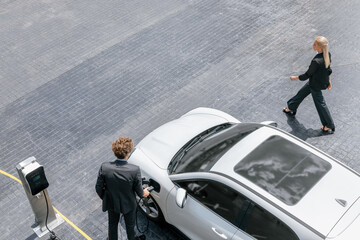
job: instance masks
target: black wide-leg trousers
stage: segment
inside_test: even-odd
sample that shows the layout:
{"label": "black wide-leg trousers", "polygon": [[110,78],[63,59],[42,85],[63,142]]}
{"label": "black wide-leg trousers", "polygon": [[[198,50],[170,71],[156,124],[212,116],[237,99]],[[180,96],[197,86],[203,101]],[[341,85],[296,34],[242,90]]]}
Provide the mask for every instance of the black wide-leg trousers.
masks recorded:
{"label": "black wide-leg trousers", "polygon": [[321,121],[322,125],[332,129],[336,128],[335,127],[334,123],[327,106],[324,98],[322,94],[321,90],[313,90],[310,86],[308,81],[298,92],[298,93],[287,102],[288,107],[291,111],[296,112],[298,107],[303,100],[311,93],[316,108]]}

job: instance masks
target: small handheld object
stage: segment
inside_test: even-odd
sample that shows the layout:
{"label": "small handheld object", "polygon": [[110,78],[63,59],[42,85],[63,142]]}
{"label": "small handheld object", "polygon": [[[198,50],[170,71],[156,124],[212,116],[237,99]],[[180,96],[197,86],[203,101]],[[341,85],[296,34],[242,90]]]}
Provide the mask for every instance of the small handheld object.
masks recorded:
{"label": "small handheld object", "polygon": [[146,186],[152,187],[152,189],[148,191],[150,192],[150,191],[154,190],[154,191],[159,193],[160,192],[160,188],[161,188],[159,183],[152,179],[146,179],[144,176],[142,179],[143,187],[148,187]]}

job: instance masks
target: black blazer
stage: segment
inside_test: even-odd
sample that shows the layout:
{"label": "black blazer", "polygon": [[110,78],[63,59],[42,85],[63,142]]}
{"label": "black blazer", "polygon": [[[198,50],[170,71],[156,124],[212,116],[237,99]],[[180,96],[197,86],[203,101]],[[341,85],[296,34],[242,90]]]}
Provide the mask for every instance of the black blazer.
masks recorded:
{"label": "black blazer", "polygon": [[[331,67],[325,68],[325,64],[323,56],[323,53],[318,53],[312,60],[310,65],[306,73],[299,75],[299,79],[302,81],[309,79],[309,84],[312,90],[321,90],[326,89],[329,85],[329,76],[332,72],[332,71]],[[331,55],[329,52],[330,61],[331,63]]]}
{"label": "black blazer", "polygon": [[125,161],[119,161],[117,160],[113,162],[106,162],[102,164],[99,171],[97,180],[95,188],[98,195],[103,200],[102,207],[102,211],[112,210],[116,212],[125,214],[135,209],[136,209],[136,202],[135,191],[139,196],[143,195],[142,181],[141,176],[140,169],[138,166],[128,163]]}

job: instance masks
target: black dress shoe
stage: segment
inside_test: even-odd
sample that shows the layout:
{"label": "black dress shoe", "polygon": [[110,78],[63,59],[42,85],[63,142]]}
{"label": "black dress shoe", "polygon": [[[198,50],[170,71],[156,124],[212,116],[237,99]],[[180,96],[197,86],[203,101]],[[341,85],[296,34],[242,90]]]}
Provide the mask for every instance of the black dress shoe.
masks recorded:
{"label": "black dress shoe", "polygon": [[146,240],[146,236],[144,235],[139,235],[138,237],[137,235],[135,239],[138,240]]}

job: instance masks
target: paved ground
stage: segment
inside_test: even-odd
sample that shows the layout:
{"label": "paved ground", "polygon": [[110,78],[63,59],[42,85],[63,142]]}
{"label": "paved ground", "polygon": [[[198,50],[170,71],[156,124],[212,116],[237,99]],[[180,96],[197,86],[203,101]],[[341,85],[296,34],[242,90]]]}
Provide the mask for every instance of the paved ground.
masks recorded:
{"label": "paved ground", "polygon": [[[320,0],[316,1],[304,0],[224,0],[114,1],[86,1],[50,0],[8,1],[0,2],[0,170],[18,177],[14,166],[29,156],[35,156],[45,167],[50,186],[48,190],[55,207],[92,239],[106,239],[107,217],[101,210],[101,203],[94,190],[97,172],[101,162],[113,159],[110,146],[112,141],[122,135],[131,136],[137,142],[154,128],[199,106],[212,107],[228,112],[242,121],[276,120],[280,127],[312,144],[360,172],[359,149],[360,137],[358,131],[359,120],[360,54],[358,43],[360,38],[359,19],[360,4],[359,0]],[[287,118],[281,111],[286,101],[302,86],[302,82],[290,82],[289,75],[303,73],[315,53],[311,48],[313,40],[318,35],[328,36],[333,59],[333,89],[324,93],[336,125],[336,134],[323,136],[319,129],[321,125],[311,98],[305,100],[299,109],[296,118]],[[21,184],[0,173],[0,239],[38,239],[30,227],[35,220]],[[170,227],[149,223],[148,239],[182,239]],[[67,222],[55,230],[62,239],[86,239]]]}

